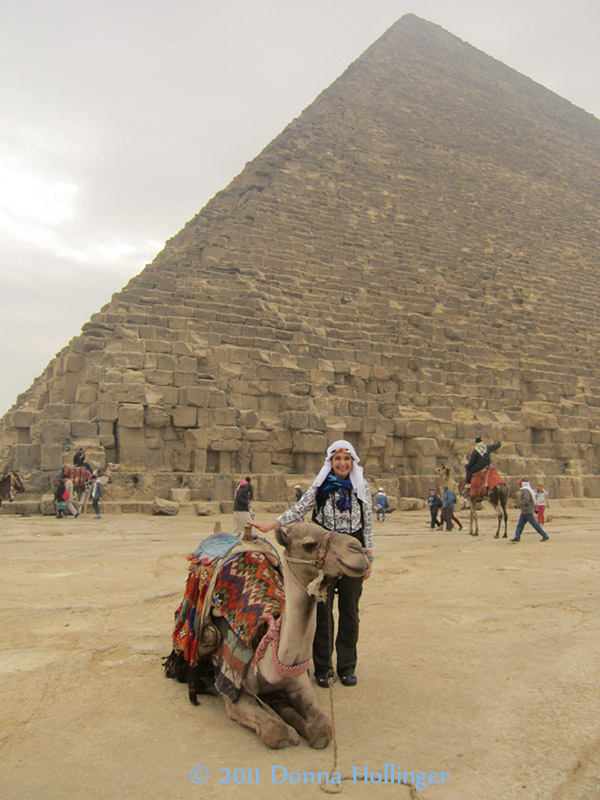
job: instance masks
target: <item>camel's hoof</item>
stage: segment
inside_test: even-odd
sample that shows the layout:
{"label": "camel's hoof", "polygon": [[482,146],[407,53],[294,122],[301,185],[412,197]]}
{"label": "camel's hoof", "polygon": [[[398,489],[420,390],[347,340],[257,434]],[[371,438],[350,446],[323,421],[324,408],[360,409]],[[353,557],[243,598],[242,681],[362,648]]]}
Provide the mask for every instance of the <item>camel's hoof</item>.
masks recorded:
{"label": "camel's hoof", "polygon": [[282,730],[282,725],[275,721],[271,724],[267,724],[261,732],[261,739],[270,749],[282,749],[286,747],[298,745],[300,740],[296,731],[286,726],[286,730]]}
{"label": "camel's hoof", "polygon": [[499,534],[497,534],[492,538],[499,538]]}

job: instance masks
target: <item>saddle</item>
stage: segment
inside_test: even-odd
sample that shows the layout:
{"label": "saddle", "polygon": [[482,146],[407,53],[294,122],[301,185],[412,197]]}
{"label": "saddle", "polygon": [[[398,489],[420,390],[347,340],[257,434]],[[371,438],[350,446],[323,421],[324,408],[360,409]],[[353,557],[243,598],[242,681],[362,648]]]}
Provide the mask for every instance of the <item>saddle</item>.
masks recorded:
{"label": "saddle", "polygon": [[[241,692],[242,683],[257,646],[269,628],[269,623],[281,616],[285,602],[284,590],[279,558],[276,551],[268,541],[260,539],[246,541],[230,534],[218,533],[203,541],[188,558],[191,562],[183,598],[175,613],[175,624],[172,637],[173,651],[164,664],[166,677],[178,677],[175,673],[183,663],[193,671],[201,661],[213,661],[215,689],[236,702]],[[198,691],[202,689],[190,686],[190,699]]]}
{"label": "saddle", "polygon": [[475,500],[484,498],[498,485],[504,483],[495,467],[488,467],[474,474],[471,479],[470,492],[470,499]]}

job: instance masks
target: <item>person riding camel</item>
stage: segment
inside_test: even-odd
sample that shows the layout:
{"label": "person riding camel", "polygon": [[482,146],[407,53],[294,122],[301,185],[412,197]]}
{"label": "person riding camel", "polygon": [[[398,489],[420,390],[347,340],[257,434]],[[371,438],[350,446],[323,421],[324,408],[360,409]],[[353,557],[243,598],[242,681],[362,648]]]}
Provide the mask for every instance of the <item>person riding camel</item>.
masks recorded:
{"label": "person riding camel", "polygon": [[[472,452],[469,461],[466,466],[466,488],[470,488],[471,495],[485,494],[485,486],[472,486],[473,479],[475,475],[490,467],[491,463],[491,453],[499,449],[502,445],[499,441],[491,445],[486,445],[479,436],[475,440],[475,447]],[[478,491],[474,491],[476,487]]]}

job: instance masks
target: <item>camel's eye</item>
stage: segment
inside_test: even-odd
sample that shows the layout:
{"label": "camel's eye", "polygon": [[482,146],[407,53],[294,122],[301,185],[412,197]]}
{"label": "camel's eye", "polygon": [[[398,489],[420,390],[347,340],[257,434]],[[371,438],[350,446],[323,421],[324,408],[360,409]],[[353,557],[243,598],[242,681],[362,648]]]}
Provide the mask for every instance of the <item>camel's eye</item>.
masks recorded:
{"label": "camel's eye", "polygon": [[313,552],[317,547],[318,543],[314,541],[310,540],[306,540],[302,542],[302,544],[303,549],[307,552]]}

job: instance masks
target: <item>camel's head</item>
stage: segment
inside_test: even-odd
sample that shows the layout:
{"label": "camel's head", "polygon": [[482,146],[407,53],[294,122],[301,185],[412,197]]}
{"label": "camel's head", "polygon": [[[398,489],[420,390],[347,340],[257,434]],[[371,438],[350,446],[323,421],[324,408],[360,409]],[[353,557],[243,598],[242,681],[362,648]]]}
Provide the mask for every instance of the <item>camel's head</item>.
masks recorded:
{"label": "camel's head", "polygon": [[[276,528],[276,539],[285,549],[286,560],[293,566],[293,570],[299,580],[305,584],[310,594],[319,592],[329,583],[343,575],[354,577],[361,577],[370,565],[364,549],[354,537],[344,534],[328,531],[313,523],[293,523],[286,529]],[[312,584],[314,592],[309,589]]]}

